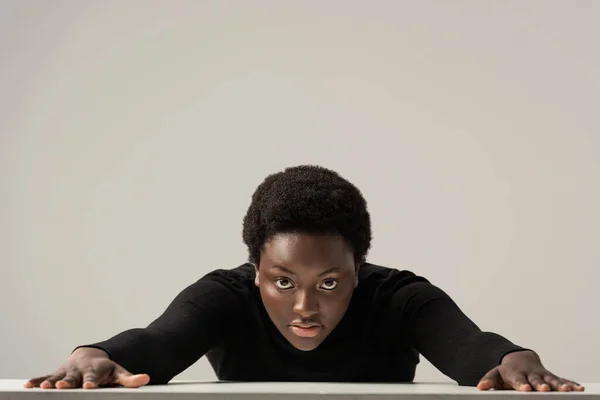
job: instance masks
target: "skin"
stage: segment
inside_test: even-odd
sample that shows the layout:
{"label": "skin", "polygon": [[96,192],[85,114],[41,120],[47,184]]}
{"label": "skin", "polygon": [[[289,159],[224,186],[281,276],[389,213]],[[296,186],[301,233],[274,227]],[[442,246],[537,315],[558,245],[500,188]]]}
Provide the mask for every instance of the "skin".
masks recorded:
{"label": "skin", "polygon": [[[285,338],[296,348],[307,351],[317,348],[341,320],[349,304],[353,290],[358,284],[358,267],[354,262],[354,254],[341,238],[335,236],[292,234],[280,234],[272,238],[265,245],[261,254],[260,263],[257,267],[255,284],[259,287],[262,299],[268,314],[275,325]],[[536,353],[532,351],[520,351],[506,355],[499,366],[489,371],[480,381],[477,388],[481,390],[554,391],[583,391],[584,387],[575,382],[561,378],[547,370]],[[295,335],[290,328],[295,322],[304,320],[314,321],[324,326],[315,338],[305,338]],[[338,285],[332,290],[324,290],[323,282],[336,281]],[[334,287],[331,282],[327,282],[325,288]],[[337,272],[327,272],[332,268],[337,268]]]}
{"label": "skin", "polygon": [[[351,249],[340,237],[323,235],[281,234],[273,237],[264,245],[260,262],[256,269],[255,283],[258,287],[267,312],[274,324],[291,345],[303,351],[315,350],[338,324],[346,311],[354,289],[358,284],[358,269]],[[52,374],[34,378],[25,383],[25,388],[60,389],[80,388],[91,389],[108,386],[120,386],[130,388],[136,388],[149,384],[150,377],[146,374],[134,375],[109,359],[108,354],[101,350],[90,348],[80,348],[74,352],[60,368]],[[490,370],[480,381],[477,388],[481,390],[556,391],[583,391],[584,387],[575,382],[561,378],[547,370],[536,353],[532,351],[522,351],[507,354],[498,366]],[[302,337],[294,333],[293,324],[318,324],[317,333],[312,337]]]}
{"label": "skin", "polygon": [[[353,252],[340,237],[286,234],[275,236],[266,243],[261,254],[260,265],[256,267],[255,285],[260,289],[261,297],[270,318],[281,333],[298,350],[309,351],[318,347],[340,322],[349,304],[354,289],[358,283],[358,268],[354,261]],[[301,337],[294,333],[294,326],[315,324],[319,326],[317,335],[313,337]]]}
{"label": "skin", "polygon": [[150,377],[146,374],[142,374],[134,375],[109,359],[108,354],[102,350],[93,348],[80,348],[73,352],[64,364],[53,373],[51,374],[31,379],[25,383],[24,388],[31,388],[39,387],[43,389],[67,389],[76,388],[93,389],[104,386],[120,386],[130,388],[136,388],[148,384]]}

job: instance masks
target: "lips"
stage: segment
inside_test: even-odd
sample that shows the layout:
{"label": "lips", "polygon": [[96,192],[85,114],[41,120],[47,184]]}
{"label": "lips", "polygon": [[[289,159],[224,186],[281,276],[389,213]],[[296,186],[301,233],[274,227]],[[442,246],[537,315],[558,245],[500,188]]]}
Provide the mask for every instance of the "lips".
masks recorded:
{"label": "lips", "polygon": [[290,325],[292,332],[296,335],[300,337],[307,338],[311,338],[316,336],[320,333],[322,329],[322,325],[314,323],[309,324],[303,323],[295,323]]}

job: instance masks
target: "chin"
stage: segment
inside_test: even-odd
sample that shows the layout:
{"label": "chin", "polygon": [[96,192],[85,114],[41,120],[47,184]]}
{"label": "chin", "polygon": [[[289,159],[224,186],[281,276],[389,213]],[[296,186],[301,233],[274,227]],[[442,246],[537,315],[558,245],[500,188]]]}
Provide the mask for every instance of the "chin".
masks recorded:
{"label": "chin", "polygon": [[313,351],[319,347],[320,343],[292,343],[294,342],[290,343],[298,350],[305,352]]}
{"label": "chin", "polygon": [[316,349],[321,345],[322,341],[316,338],[300,338],[293,335],[286,336],[287,341],[296,349],[304,352],[308,352],[312,351]]}

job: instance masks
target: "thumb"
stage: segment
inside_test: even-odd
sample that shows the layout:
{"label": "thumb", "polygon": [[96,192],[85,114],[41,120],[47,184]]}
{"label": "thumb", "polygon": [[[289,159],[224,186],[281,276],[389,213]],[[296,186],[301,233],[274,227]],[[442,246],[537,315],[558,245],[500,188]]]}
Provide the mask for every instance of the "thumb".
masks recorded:
{"label": "thumb", "polygon": [[502,381],[498,368],[494,368],[485,375],[479,382],[477,386],[478,390],[487,390],[496,389],[494,390],[502,389],[503,386]]}
{"label": "thumb", "polygon": [[136,388],[147,385],[150,380],[149,374],[132,374],[125,370],[121,370],[116,373],[116,383],[124,387],[129,388]]}

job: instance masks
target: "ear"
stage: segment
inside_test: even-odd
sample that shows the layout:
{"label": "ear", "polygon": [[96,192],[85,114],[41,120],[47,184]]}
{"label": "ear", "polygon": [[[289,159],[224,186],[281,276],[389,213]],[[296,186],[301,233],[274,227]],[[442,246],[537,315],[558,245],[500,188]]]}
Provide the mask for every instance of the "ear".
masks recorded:
{"label": "ear", "polygon": [[259,287],[259,269],[257,265],[255,264],[253,264],[255,269],[255,278],[254,283],[256,287]]}
{"label": "ear", "polygon": [[360,267],[359,263],[356,263],[355,266],[355,277],[354,288],[356,288],[358,286],[359,282],[359,273]]}

